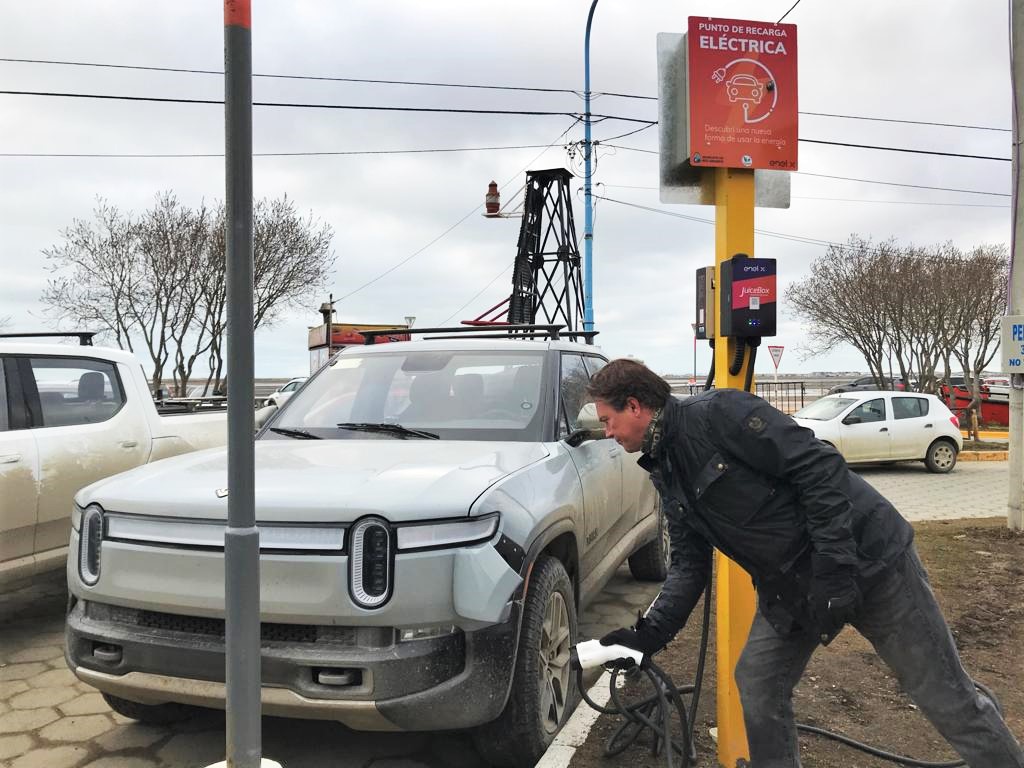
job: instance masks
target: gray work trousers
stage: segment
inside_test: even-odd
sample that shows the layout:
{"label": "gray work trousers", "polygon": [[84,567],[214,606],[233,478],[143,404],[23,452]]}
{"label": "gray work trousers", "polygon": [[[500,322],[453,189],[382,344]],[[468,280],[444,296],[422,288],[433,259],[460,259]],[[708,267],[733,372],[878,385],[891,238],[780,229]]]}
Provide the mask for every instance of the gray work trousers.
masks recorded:
{"label": "gray work trousers", "polygon": [[[1024,768],[1024,754],[991,701],[977,691],[961,663],[951,634],[936,601],[920,561],[912,545],[876,584],[865,593],[863,606],[853,625],[871,643],[921,711],[971,768]],[[801,768],[791,695],[819,643],[814,631],[780,636],[758,610],[735,672],[743,708],[752,768]]]}

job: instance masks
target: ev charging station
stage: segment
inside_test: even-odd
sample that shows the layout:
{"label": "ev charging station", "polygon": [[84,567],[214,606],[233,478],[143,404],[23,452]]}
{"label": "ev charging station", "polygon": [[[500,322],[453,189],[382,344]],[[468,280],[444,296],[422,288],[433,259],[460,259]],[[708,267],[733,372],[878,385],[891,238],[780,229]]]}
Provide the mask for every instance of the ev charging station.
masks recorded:
{"label": "ev charging station", "polygon": [[[714,350],[714,366],[707,385],[752,389],[756,349],[762,338],[775,335],[777,295],[775,260],[754,258],[754,207],[789,208],[791,172],[798,168],[797,32],[796,25],[690,16],[687,34],[658,34],[660,202],[715,205],[715,265],[697,268],[696,337],[709,340]],[[748,574],[716,551],[717,597],[717,733],[719,764],[732,768],[750,759],[741,705],[733,674],[752,622],[756,600]]]}

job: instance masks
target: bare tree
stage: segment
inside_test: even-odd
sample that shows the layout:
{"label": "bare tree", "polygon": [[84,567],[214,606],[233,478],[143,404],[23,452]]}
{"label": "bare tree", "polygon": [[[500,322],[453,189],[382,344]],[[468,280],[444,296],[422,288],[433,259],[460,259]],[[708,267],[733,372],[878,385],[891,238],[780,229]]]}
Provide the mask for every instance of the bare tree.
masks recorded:
{"label": "bare tree", "polygon": [[[304,219],[296,211],[294,202],[284,195],[281,199],[257,201],[254,210],[254,328],[272,325],[287,308],[303,305],[324,288],[335,260],[330,248],[333,232],[330,226],[314,219],[311,213]],[[222,380],[226,299],[224,279],[207,284],[208,321],[215,331],[211,348],[211,366],[216,387]],[[222,237],[211,239],[213,262],[223,266],[225,241]]]}
{"label": "bare tree", "polygon": [[[198,360],[205,359],[211,367],[207,384],[221,385],[223,370],[223,346],[226,323],[224,205],[209,209],[204,203],[194,210],[182,205],[172,192],[159,193],[152,208],[134,217],[100,199],[91,221],[77,220],[61,232],[62,242],[44,251],[53,273],[41,298],[55,322],[102,329],[123,349],[145,348],[152,364],[151,377],[154,388],[159,388],[169,372],[179,393],[184,394]],[[332,228],[311,216],[300,217],[292,201],[286,197],[256,202],[254,228],[254,327],[272,324],[287,308],[301,304],[325,287],[336,257],[331,252]]]}
{"label": "bare tree", "polygon": [[853,234],[845,246],[830,246],[825,255],[814,262],[809,275],[790,286],[785,297],[798,317],[808,323],[805,328],[810,340],[804,352],[805,358],[829,352],[845,344],[851,344],[862,354],[872,375],[880,382],[883,375],[887,332],[881,301],[885,289],[886,277],[876,266],[876,253],[888,251],[892,246],[889,242],[876,245]]}

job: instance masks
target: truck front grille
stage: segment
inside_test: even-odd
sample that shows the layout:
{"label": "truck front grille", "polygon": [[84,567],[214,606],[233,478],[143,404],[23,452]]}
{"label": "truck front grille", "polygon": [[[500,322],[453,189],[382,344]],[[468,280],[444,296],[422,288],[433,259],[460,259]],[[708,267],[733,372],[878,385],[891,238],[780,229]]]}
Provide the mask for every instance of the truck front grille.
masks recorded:
{"label": "truck front grille", "polygon": [[[92,602],[87,602],[85,609],[86,616],[91,620],[114,623],[142,630],[204,636],[223,641],[225,634],[225,620],[216,618],[191,616],[122,607]],[[310,644],[327,644],[339,646],[378,648],[393,645],[395,638],[394,628],[388,627],[349,627],[303,624],[261,623],[261,639],[263,643]]]}

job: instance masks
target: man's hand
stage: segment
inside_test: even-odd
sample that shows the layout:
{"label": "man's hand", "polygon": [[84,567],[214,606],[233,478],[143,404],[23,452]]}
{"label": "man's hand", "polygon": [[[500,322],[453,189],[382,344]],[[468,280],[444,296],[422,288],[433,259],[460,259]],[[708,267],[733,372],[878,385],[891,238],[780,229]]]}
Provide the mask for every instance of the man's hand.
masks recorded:
{"label": "man's hand", "polygon": [[839,633],[845,624],[855,619],[861,607],[862,597],[856,578],[856,569],[851,567],[828,567],[816,561],[810,591],[810,602],[816,624],[823,644],[828,645]]}
{"label": "man's hand", "polygon": [[657,632],[641,616],[634,627],[617,629],[607,634],[599,640],[602,646],[621,645],[639,651],[648,656],[660,651],[666,644]]}

